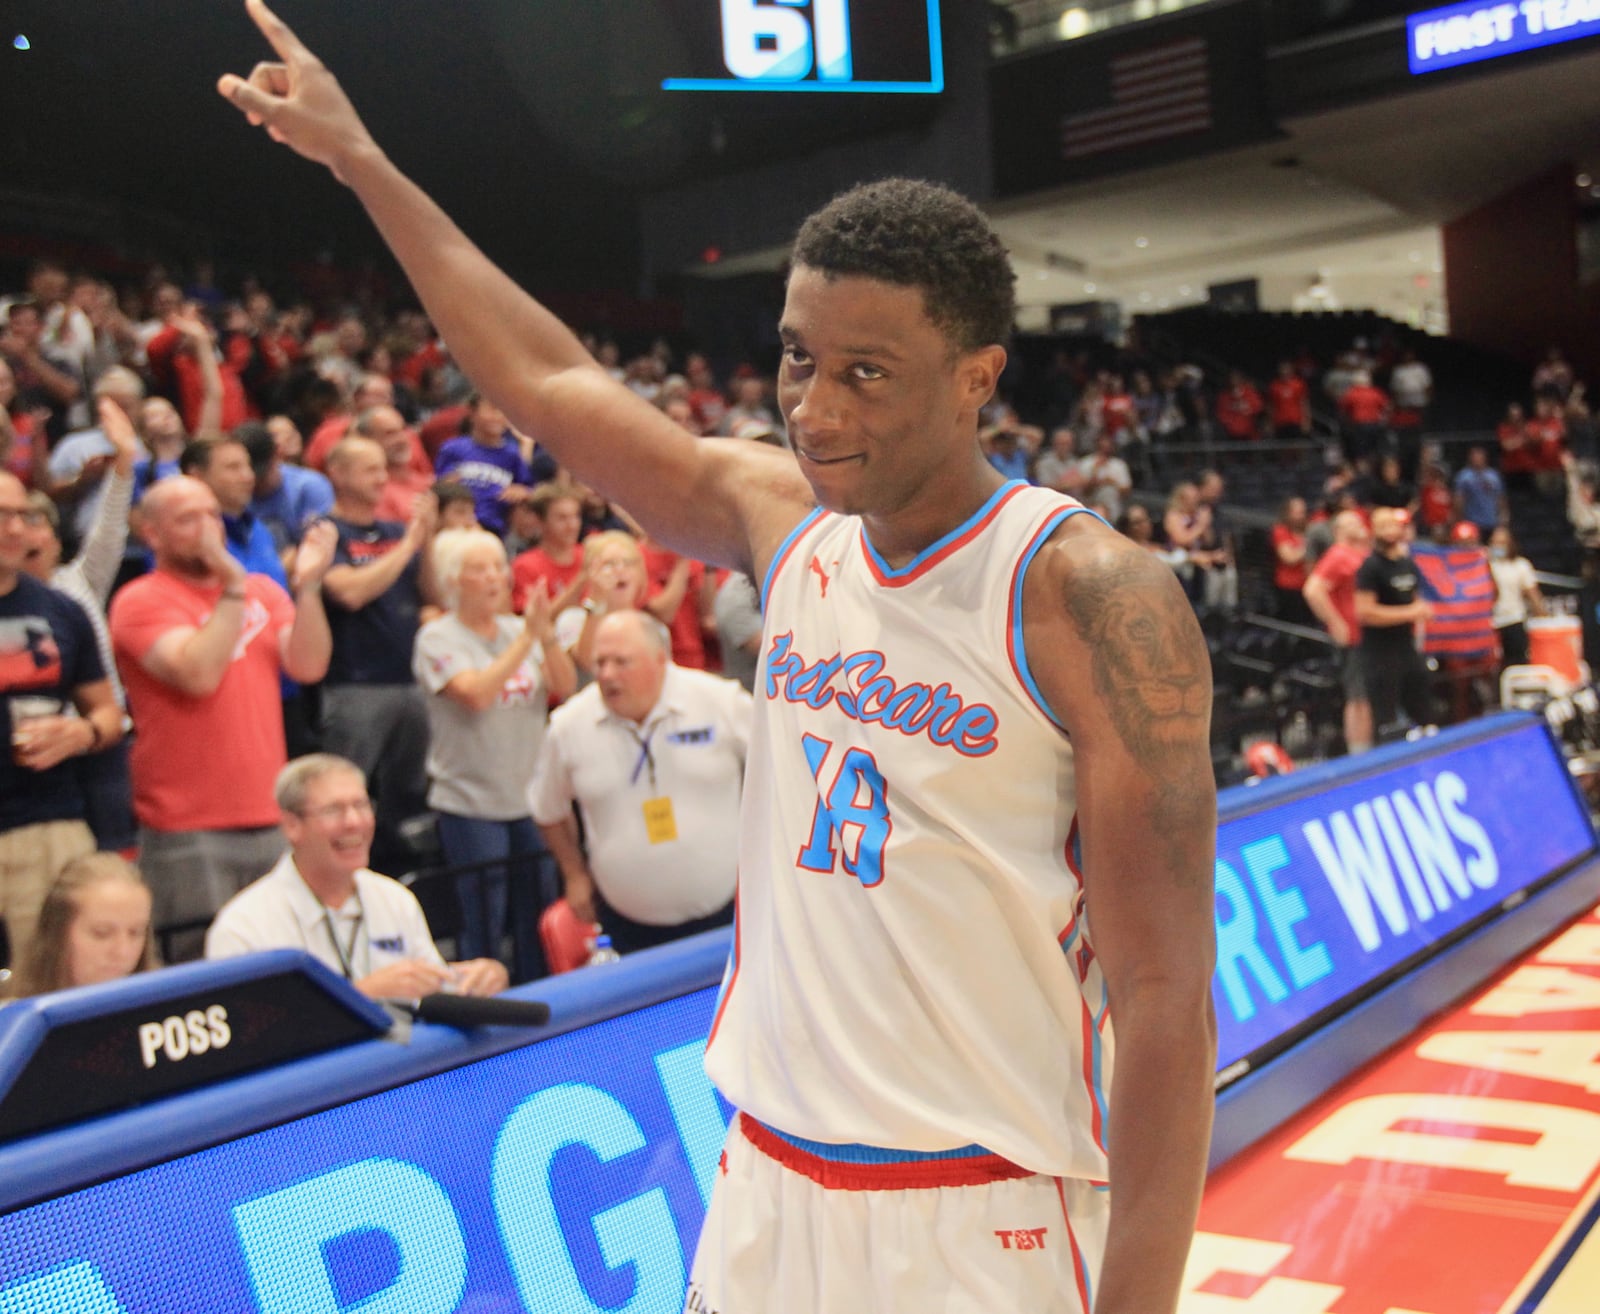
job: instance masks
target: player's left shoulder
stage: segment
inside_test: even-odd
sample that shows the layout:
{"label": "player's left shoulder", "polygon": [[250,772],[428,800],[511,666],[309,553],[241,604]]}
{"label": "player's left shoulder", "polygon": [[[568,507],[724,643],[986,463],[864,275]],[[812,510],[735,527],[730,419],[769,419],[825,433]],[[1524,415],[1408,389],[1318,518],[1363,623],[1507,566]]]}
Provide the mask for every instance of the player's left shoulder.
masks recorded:
{"label": "player's left shoulder", "polygon": [[1054,531],[1031,563],[1025,585],[1025,610],[1038,615],[1080,618],[1109,606],[1114,598],[1123,606],[1144,607],[1163,613],[1174,609],[1192,618],[1192,610],[1171,566],[1095,516],[1082,514],[1068,517]]}
{"label": "player's left shoulder", "polygon": [[1159,724],[1165,737],[1209,721],[1211,674],[1206,643],[1191,606],[1170,566],[1147,550],[1099,522],[1078,515],[1062,525],[1039,553],[1026,579],[1023,609],[1023,636],[1028,662],[1049,705],[1075,739],[1101,722],[1117,723],[1125,739],[1136,730],[1142,741]]}

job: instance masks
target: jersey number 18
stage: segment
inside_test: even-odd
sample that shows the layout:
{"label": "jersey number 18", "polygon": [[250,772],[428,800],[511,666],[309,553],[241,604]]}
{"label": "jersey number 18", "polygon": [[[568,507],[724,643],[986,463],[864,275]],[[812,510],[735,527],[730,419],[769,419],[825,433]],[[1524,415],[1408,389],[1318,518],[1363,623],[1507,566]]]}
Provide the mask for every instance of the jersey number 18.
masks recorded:
{"label": "jersey number 18", "polygon": [[[869,889],[879,884],[884,876],[883,853],[892,830],[887,798],[887,785],[872,754],[856,747],[836,752],[834,742],[806,733],[801,739],[808,766],[819,788],[809,839],[796,858],[797,865],[809,871],[834,872],[842,859],[844,871]],[[835,761],[830,783],[824,788],[823,780],[831,756]]]}

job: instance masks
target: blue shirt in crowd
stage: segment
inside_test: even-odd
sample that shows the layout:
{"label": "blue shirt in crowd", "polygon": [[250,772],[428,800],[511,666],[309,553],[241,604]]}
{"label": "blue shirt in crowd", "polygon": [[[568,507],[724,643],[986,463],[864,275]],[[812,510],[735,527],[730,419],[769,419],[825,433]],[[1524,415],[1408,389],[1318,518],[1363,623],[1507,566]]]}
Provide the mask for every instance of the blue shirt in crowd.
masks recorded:
{"label": "blue shirt in crowd", "polygon": [[1455,493],[1461,498],[1464,519],[1486,531],[1498,523],[1500,503],[1503,496],[1503,483],[1498,472],[1490,468],[1476,469],[1468,466],[1457,473],[1454,484]]}
{"label": "blue shirt in crowd", "polygon": [[503,492],[512,485],[531,486],[531,472],[515,440],[508,435],[499,447],[484,447],[468,434],[448,440],[440,449],[435,464],[438,478],[451,478],[473,491],[477,518],[482,526],[497,534],[503,533],[506,525],[506,504],[500,500]]}
{"label": "blue shirt in crowd", "polygon": [[255,496],[249,510],[266,526],[279,550],[298,543],[311,522],[330,514],[334,501],[334,492],[328,478],[319,472],[288,464],[279,466],[281,478],[278,488],[270,494]]}

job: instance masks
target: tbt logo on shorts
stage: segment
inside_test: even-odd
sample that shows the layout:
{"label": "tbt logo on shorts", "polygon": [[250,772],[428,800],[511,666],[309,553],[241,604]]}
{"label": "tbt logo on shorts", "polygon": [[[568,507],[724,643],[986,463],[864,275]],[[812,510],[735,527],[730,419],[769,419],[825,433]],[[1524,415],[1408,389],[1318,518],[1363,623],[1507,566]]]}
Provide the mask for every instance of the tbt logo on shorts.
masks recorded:
{"label": "tbt logo on shorts", "polygon": [[1002,1250],[1044,1250],[1047,1228],[1042,1227],[1034,1229],[1004,1229],[996,1230],[995,1235],[1000,1241]]}

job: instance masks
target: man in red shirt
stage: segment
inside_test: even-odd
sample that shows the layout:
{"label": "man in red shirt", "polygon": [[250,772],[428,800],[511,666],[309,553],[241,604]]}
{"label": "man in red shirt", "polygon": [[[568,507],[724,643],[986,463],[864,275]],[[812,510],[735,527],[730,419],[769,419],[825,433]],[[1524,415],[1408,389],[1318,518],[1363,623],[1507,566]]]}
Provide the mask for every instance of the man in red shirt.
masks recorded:
{"label": "man in red shirt", "polygon": [[1298,440],[1310,435],[1311,417],[1306,383],[1296,372],[1292,361],[1280,361],[1276,377],[1268,384],[1269,417],[1275,437],[1280,440]]}
{"label": "man in red shirt", "polygon": [[1550,395],[1536,399],[1534,416],[1525,425],[1526,445],[1536,482],[1546,494],[1557,493],[1564,487],[1563,458],[1566,448],[1566,425],[1560,402]]}
{"label": "man in red shirt", "polygon": [[671,658],[676,665],[698,670],[720,670],[720,662],[713,663],[706,644],[707,634],[715,635],[715,576],[702,562],[684,557],[646,538],[640,544],[649,581],[648,596],[652,599],[668,593],[682,582],[682,599],[665,622],[671,634]]}
{"label": "man in red shirt", "polygon": [[1353,754],[1371,749],[1373,737],[1372,716],[1360,657],[1360,625],[1355,612],[1355,578],[1369,551],[1370,539],[1366,524],[1355,511],[1343,511],[1334,520],[1334,544],[1316,563],[1302,591],[1308,607],[1327,629],[1342,657],[1342,677],[1345,696],[1343,719],[1347,751]]}
{"label": "man in red shirt", "polygon": [[[140,823],[141,868],[155,895],[154,926],[205,922],[234,894],[271,867],[282,851],[272,784],[287,760],[279,677],[310,684],[323,679],[332,643],[320,589],[337,541],[332,526],[322,521],[307,532],[296,558],[292,597],[266,575],[248,574],[228,551],[217,498],[203,482],[174,475],[154,485],[141,503],[141,529],[155,556],[155,569],[121,589],[111,605],[108,628],[138,732],[131,753],[135,814]],[[199,931],[178,954],[199,952]]]}
{"label": "man in red shirt", "polygon": [[1266,407],[1259,392],[1241,371],[1231,371],[1228,389],[1218,396],[1215,409],[1217,421],[1229,441],[1254,441],[1260,437],[1260,421]]}
{"label": "man in red shirt", "polygon": [[1303,589],[1308,577],[1306,558],[1306,531],[1308,524],[1308,509],[1304,498],[1292,497],[1285,501],[1279,519],[1272,527],[1270,539],[1274,555],[1273,584],[1277,597],[1279,619],[1300,624],[1309,624],[1311,617],[1303,598]]}
{"label": "man in red shirt", "polygon": [[[204,432],[204,413],[208,396],[208,362],[201,360],[201,352],[214,359],[221,386],[221,409],[217,427],[226,433],[247,419],[259,418],[246,394],[235,360],[217,357],[214,332],[195,303],[187,303],[181,315],[173,315],[145,347],[149,368],[161,391],[175,402],[190,433]],[[197,330],[203,326],[204,336]]]}
{"label": "man in red shirt", "polygon": [[1370,373],[1365,370],[1356,370],[1350,385],[1340,397],[1338,404],[1344,425],[1345,457],[1365,471],[1380,448],[1388,441],[1386,427],[1391,411],[1388,395],[1373,384]]}
{"label": "man in red shirt", "polygon": [[1120,448],[1124,441],[1123,435],[1135,428],[1137,419],[1133,398],[1126,388],[1123,378],[1118,375],[1109,375],[1101,401],[1101,432],[1112,437]]}
{"label": "man in red shirt", "polygon": [[1418,493],[1419,504],[1418,519],[1423,536],[1430,537],[1441,527],[1446,527],[1455,519],[1455,498],[1444,469],[1435,461],[1429,460],[1422,463]]}
{"label": "man in red shirt", "polygon": [[1529,441],[1527,417],[1520,403],[1510,402],[1496,430],[1500,451],[1499,471],[1508,485],[1524,489],[1532,482],[1530,477],[1534,469],[1534,447]]}
{"label": "man in red shirt", "polygon": [[582,501],[578,491],[566,486],[547,483],[534,488],[527,500],[541,518],[542,533],[539,545],[517,555],[512,566],[512,607],[520,615],[525,608],[529,589],[536,584],[543,584],[552,599],[552,615],[560,615],[563,610],[576,604],[584,589],[584,552],[579,540],[582,529]]}

